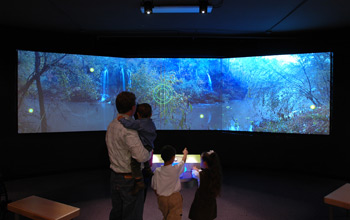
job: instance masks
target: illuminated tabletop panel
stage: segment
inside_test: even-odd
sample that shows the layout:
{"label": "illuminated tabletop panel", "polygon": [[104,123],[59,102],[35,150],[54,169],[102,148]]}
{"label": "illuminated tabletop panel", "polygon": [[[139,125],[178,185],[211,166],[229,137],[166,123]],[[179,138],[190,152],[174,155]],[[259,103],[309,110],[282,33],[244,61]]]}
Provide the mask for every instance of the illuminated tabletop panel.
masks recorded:
{"label": "illuminated tabletop panel", "polygon": [[[200,154],[188,154],[187,157],[185,165],[185,168],[183,173],[180,177],[180,179],[184,182],[188,181],[192,179],[192,175],[191,171],[193,166],[200,167],[200,163],[201,157],[200,159]],[[163,166],[164,162],[162,159],[160,154],[154,154],[153,157],[153,163],[152,168],[153,172],[157,167]],[[174,165],[178,163],[182,160],[183,154],[176,154],[175,156],[175,160],[173,164]]]}

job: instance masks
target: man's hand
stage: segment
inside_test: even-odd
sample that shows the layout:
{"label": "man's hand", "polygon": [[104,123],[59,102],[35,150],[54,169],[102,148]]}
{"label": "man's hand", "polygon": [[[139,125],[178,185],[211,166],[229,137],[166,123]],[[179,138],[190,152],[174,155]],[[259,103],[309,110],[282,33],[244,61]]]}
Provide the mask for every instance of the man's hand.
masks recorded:
{"label": "man's hand", "polygon": [[126,117],[123,117],[125,116],[120,115],[117,117],[117,120],[119,120]]}

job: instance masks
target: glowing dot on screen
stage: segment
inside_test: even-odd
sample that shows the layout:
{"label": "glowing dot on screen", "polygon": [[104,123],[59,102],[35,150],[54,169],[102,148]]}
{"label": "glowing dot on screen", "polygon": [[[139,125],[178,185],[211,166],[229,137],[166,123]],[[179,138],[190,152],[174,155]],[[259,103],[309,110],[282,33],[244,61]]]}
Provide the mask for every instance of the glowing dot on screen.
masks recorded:
{"label": "glowing dot on screen", "polygon": [[94,72],[94,68],[90,68],[90,72]]}
{"label": "glowing dot on screen", "polygon": [[200,118],[204,118],[204,115],[202,114],[200,114]]}
{"label": "glowing dot on screen", "polygon": [[310,107],[313,111],[316,107],[315,105],[311,105]]}
{"label": "glowing dot on screen", "polygon": [[28,111],[29,113],[33,113],[34,111],[34,109],[33,108],[29,108]]}

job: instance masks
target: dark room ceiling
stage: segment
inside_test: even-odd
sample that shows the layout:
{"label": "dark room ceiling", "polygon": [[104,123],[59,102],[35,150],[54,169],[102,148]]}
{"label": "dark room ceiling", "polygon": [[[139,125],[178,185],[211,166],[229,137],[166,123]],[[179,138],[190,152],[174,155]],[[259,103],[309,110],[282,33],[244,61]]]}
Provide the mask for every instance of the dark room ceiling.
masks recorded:
{"label": "dark room ceiling", "polygon": [[[141,13],[140,7],[142,0],[62,0],[37,0],[33,1],[23,0],[8,0],[1,3],[0,12],[0,24],[3,28],[12,30],[20,29],[42,31],[52,31],[76,33],[87,33],[109,35],[132,35],[143,36],[148,35],[157,36],[164,35],[179,36],[184,35],[246,37],[280,35],[309,34],[315,32],[330,35],[335,33],[339,36],[348,32],[350,25],[350,0],[245,0],[241,1],[225,0],[210,0],[209,4],[213,6],[212,13],[202,14],[177,13],[173,14],[154,14],[148,15]],[[187,0],[153,0],[153,4],[189,4],[189,1],[197,5],[199,1]]]}

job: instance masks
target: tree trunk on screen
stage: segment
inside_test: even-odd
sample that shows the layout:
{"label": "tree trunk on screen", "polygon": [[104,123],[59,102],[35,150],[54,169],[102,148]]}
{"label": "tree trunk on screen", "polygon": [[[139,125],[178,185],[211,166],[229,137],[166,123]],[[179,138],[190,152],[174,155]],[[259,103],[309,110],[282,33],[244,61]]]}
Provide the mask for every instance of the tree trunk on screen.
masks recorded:
{"label": "tree trunk on screen", "polygon": [[35,52],[35,73],[36,71],[35,77],[36,75],[35,79],[38,93],[39,101],[40,112],[41,130],[43,132],[47,132],[47,124],[45,108],[44,101],[44,97],[41,83],[40,78],[40,56],[38,52]]}

